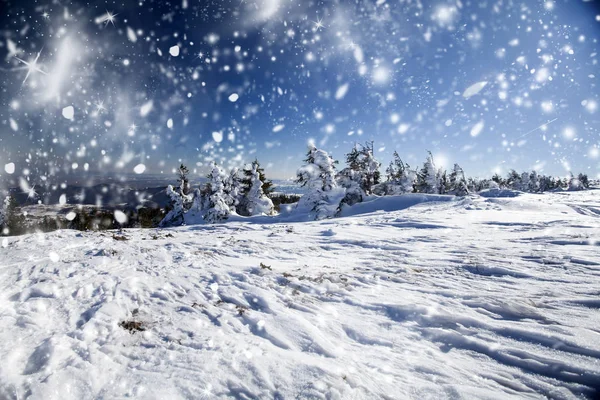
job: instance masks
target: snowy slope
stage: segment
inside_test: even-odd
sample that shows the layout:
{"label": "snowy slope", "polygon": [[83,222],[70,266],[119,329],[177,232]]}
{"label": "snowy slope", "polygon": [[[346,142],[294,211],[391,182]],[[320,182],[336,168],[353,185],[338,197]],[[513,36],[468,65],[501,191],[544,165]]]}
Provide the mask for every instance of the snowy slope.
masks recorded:
{"label": "snowy slope", "polygon": [[400,210],[393,212],[392,197],[373,207],[363,203],[361,212],[383,210],[320,222],[265,224],[265,217],[216,225],[191,226],[171,229],[94,233],[65,231],[5,239],[0,257],[0,399],[63,399],[116,398],[173,399],[196,398],[432,399],[449,398],[594,398],[600,385],[600,191],[497,198],[474,197],[456,201],[418,203],[397,198]]}

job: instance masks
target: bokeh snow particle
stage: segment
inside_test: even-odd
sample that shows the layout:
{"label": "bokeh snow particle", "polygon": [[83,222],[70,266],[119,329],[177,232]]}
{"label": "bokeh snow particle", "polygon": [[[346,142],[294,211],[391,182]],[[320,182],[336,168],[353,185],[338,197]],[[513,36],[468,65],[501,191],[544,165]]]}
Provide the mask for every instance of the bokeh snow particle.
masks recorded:
{"label": "bokeh snow particle", "polygon": [[179,56],[180,52],[180,50],[179,46],[176,45],[171,47],[170,46],[169,53],[171,56],[175,57]]}
{"label": "bokeh snow particle", "polygon": [[15,164],[11,162],[12,163],[9,163],[5,164],[4,169],[7,174],[13,174],[15,171]]}
{"label": "bokeh snow particle", "polygon": [[137,174],[143,174],[145,172],[146,168],[147,167],[143,164],[139,164],[134,167],[134,172]]}
{"label": "bokeh snow particle", "polygon": [[120,224],[125,224],[128,220],[127,215],[121,211],[119,210],[115,210],[114,215],[116,221]]}
{"label": "bokeh snow particle", "polygon": [[462,96],[465,98],[469,98],[477,94],[486,86],[488,82],[486,81],[482,81],[474,84],[470,86],[463,92]]}
{"label": "bokeh snow particle", "polygon": [[68,106],[64,108],[63,107],[62,114],[65,119],[72,120],[74,119],[74,107],[72,106]]}

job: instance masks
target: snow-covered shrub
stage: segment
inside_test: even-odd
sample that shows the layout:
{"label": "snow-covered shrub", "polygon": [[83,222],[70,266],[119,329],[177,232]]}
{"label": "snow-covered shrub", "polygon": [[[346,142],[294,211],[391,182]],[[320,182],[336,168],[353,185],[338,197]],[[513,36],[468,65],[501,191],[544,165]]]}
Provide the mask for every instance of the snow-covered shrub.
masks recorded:
{"label": "snow-covered shrub", "polygon": [[184,215],[185,211],[184,204],[184,195],[174,190],[172,185],[168,185],[166,191],[167,195],[170,199],[170,209],[159,225],[161,227],[178,226],[184,224]]}
{"label": "snow-covered shrub", "polygon": [[298,169],[296,182],[306,189],[306,193],[300,199],[297,206],[297,210],[309,212],[312,217],[317,220],[333,217],[338,210],[340,202],[344,196],[345,191],[337,185],[336,181],[335,162],[329,154],[323,150],[317,149],[314,145],[310,145],[305,161],[305,165]]}

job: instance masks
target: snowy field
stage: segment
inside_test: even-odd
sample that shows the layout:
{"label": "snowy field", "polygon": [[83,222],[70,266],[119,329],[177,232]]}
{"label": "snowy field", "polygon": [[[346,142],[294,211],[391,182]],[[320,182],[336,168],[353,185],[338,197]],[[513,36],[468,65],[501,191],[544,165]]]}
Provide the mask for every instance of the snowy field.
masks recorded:
{"label": "snowy field", "polygon": [[[346,217],[318,222],[286,222],[257,218],[217,225],[190,226],[170,229],[93,233],[67,231],[0,239],[0,399],[107,399],[128,397],[150,399],[229,398],[336,399],[595,398],[600,384],[600,190],[497,198],[473,197],[459,200],[443,197],[413,195],[383,198],[354,207]],[[423,199],[438,201],[414,204]]]}

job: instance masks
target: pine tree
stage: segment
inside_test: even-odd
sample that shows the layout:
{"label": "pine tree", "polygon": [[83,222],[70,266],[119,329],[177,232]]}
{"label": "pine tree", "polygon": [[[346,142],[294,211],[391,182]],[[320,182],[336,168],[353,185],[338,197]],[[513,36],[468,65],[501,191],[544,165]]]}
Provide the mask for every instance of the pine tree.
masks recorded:
{"label": "pine tree", "polygon": [[178,170],[178,177],[177,181],[179,185],[179,186],[178,190],[181,195],[188,195],[190,191],[190,186],[188,177],[189,173],[189,171],[187,167],[183,164],[181,164]]}
{"label": "pine tree", "polygon": [[302,187],[306,188],[306,192],[300,199],[297,206],[300,210],[305,209],[318,220],[333,217],[338,210],[339,205],[344,195],[344,191],[339,188],[336,182],[335,161],[328,153],[315,147],[314,145],[310,145],[307,154],[304,165],[298,169],[296,182]]}
{"label": "pine tree", "polygon": [[521,177],[513,168],[508,174],[506,181],[506,186],[511,189],[515,190],[519,190],[520,189],[521,181]]}
{"label": "pine tree", "polygon": [[263,193],[263,186],[264,182],[260,179],[259,164],[253,162],[250,179],[250,187],[246,196],[246,209],[249,215],[272,215],[274,212],[274,206],[272,201]]}
{"label": "pine tree", "polygon": [[518,190],[522,191],[523,192],[527,192],[529,191],[530,177],[528,172],[523,172],[521,176],[521,180],[520,183]]}
{"label": "pine tree", "polygon": [[438,194],[444,194],[448,193],[449,187],[449,182],[446,171],[442,168],[441,167],[438,171],[436,175],[438,186]]}
{"label": "pine tree", "polygon": [[416,192],[423,193],[430,193],[434,194],[439,192],[439,185],[438,180],[437,173],[431,152],[428,152],[428,156],[426,161],[421,169],[417,174],[417,180],[416,178],[415,188]]}
{"label": "pine tree", "polygon": [[536,171],[532,171],[529,176],[528,191],[532,193],[538,193],[540,190],[540,179]]}
{"label": "pine tree", "polygon": [[264,171],[259,162],[256,158],[251,164],[247,165],[244,169],[244,176],[241,181],[243,187],[242,192],[244,195],[249,190],[251,185],[250,180],[253,174],[253,170],[255,167],[259,174],[260,181],[262,182],[262,189],[263,193],[267,196],[271,194],[274,190],[272,181],[266,178]]}
{"label": "pine tree", "polygon": [[497,184],[499,188],[502,188],[506,186],[506,181],[497,173],[495,173],[492,178],[492,182],[493,181]]}
{"label": "pine tree", "polygon": [[225,200],[229,207],[232,213],[236,213],[240,214],[242,200],[243,198],[243,188],[242,181],[239,176],[239,172],[238,168],[232,168],[227,176],[224,181],[224,186]]}
{"label": "pine tree", "polygon": [[587,175],[582,173],[579,173],[577,178],[581,184],[582,188],[587,189],[589,188],[589,179]]}
{"label": "pine tree", "polygon": [[5,225],[7,225],[8,219],[8,211],[9,203],[10,201],[9,196],[6,196],[4,200],[0,205],[0,234],[2,234],[4,229],[5,229]]}
{"label": "pine tree", "polygon": [[469,189],[465,177],[463,169],[457,164],[454,164],[453,169],[449,177],[449,193],[458,196],[465,196],[469,194]]}
{"label": "pine tree", "polygon": [[172,185],[168,185],[166,192],[171,201],[170,208],[167,213],[163,219],[159,224],[160,227],[178,226],[184,224],[184,214],[185,212],[183,196],[179,191],[175,191]]}
{"label": "pine tree", "polygon": [[217,223],[225,220],[230,216],[231,212],[229,205],[227,203],[227,195],[224,191],[224,180],[227,178],[225,172],[214,162],[212,171],[207,175],[208,182],[205,187],[204,195],[206,196],[206,202],[204,220],[209,223]]}
{"label": "pine tree", "polygon": [[378,184],[380,180],[380,174],[379,170],[380,164],[373,156],[373,142],[363,145],[355,145],[346,156],[347,167],[342,170],[337,176],[340,185],[346,189],[346,195],[343,201],[344,204],[352,205],[363,200],[364,197],[372,194],[374,186]]}

